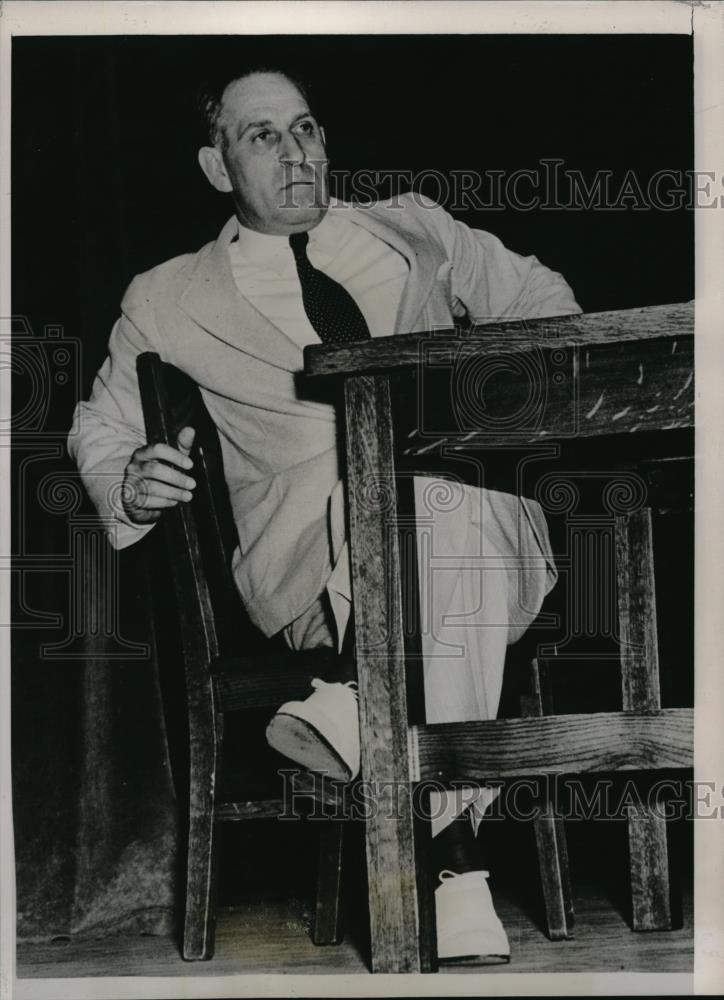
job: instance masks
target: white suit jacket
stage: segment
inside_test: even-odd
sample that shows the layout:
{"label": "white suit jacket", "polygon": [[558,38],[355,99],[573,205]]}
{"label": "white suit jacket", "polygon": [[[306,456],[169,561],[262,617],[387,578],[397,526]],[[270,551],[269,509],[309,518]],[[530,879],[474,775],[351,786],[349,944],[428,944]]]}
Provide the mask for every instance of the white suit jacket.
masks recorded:
{"label": "white suit jacket", "polygon": [[[95,380],[89,401],[78,403],[68,444],[93,503],[107,523],[111,544],[122,549],[150,530],[131,523],[118,500],[125,467],[133,451],[146,441],[135,367],[136,355],[149,349],[187,373],[200,387],[206,405],[218,429],[239,543],[233,562],[234,576],[251,617],[268,636],[304,612],[325,588],[344,544],[344,499],[339,474],[334,408],[300,396],[295,378],[303,368],[302,349],[262,315],[238,291],[229,267],[228,246],[237,231],[232,217],[215,240],[196,253],[177,257],[133,279],[122,302],[122,314],[111,333],[108,356]],[[456,221],[442,208],[416,194],[358,209],[338,203],[335,209],[397,249],[407,260],[410,270],[397,315],[396,334],[452,326],[453,317],[465,314],[480,321],[502,318],[536,318],[580,311],[565,280],[536,261],[508,251],[496,237]],[[526,503],[526,515],[539,539],[548,539],[540,507]],[[516,519],[521,506],[515,497],[497,493],[502,516]]]}

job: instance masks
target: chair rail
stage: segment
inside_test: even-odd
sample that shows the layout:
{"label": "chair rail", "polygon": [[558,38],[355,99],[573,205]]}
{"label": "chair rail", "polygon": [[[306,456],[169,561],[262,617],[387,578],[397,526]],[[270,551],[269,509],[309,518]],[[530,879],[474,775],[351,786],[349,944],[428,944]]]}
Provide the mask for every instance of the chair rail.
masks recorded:
{"label": "chair rail", "polygon": [[410,738],[415,780],[458,781],[481,782],[549,773],[568,774],[596,771],[641,770],[665,768],[688,768],[693,766],[693,709],[673,708],[647,715],[630,712],[600,713],[443,724],[411,727]]}

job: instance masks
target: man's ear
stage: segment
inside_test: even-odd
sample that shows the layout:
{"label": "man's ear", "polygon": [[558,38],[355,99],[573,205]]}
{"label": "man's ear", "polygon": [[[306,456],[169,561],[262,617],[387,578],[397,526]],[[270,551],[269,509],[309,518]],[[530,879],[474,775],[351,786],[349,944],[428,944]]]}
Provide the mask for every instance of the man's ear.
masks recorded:
{"label": "man's ear", "polygon": [[225,193],[232,192],[232,186],[220,152],[216,147],[206,146],[199,149],[198,156],[199,165],[210,183],[216,190]]}

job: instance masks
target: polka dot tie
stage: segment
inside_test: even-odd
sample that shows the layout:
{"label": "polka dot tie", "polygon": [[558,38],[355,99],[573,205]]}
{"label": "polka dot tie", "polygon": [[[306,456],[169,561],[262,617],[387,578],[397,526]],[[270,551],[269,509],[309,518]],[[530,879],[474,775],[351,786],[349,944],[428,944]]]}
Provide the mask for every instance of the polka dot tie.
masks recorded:
{"label": "polka dot tie", "polygon": [[300,281],[305,313],[324,344],[345,343],[370,338],[370,332],[363,315],[354,299],[342,285],[312,265],[305,251],[310,237],[307,232],[290,235],[289,241],[295,260]]}

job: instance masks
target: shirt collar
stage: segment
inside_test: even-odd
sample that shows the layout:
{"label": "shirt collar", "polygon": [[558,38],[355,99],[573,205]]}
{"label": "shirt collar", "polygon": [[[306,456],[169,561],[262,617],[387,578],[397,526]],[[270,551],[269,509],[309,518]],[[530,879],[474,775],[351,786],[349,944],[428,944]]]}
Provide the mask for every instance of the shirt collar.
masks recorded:
{"label": "shirt collar", "polygon": [[[237,236],[230,246],[231,253],[240,255],[252,264],[283,274],[291,270],[295,272],[296,267],[288,236],[264,234],[244,227],[237,219]],[[335,247],[339,234],[339,219],[335,218],[329,209],[318,225],[309,231],[309,246],[317,258],[331,258],[335,252]]]}

